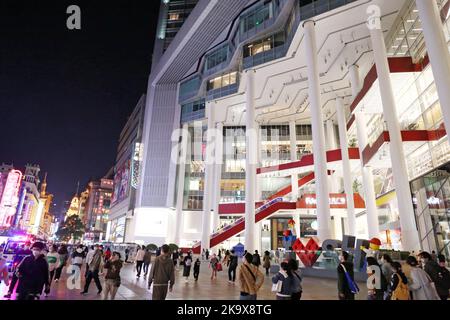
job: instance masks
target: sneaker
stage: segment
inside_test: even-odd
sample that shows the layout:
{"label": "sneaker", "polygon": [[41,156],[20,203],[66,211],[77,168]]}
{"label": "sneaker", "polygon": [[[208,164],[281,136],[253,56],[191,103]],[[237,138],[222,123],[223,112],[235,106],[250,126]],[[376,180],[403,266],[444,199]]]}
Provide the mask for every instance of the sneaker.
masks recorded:
{"label": "sneaker", "polygon": [[11,298],[11,295],[13,294],[10,293],[8,293],[4,295],[4,298],[9,298],[7,299]]}
{"label": "sneaker", "polygon": [[55,283],[58,283],[59,281],[59,279],[55,279]]}
{"label": "sneaker", "polygon": [[48,296],[49,296],[46,292],[44,296],[45,296],[46,299]]}
{"label": "sneaker", "polygon": [[228,282],[229,283],[233,283],[230,279]]}
{"label": "sneaker", "polygon": [[99,290],[97,293],[97,295],[101,295],[102,291],[103,290]]}
{"label": "sneaker", "polygon": [[86,295],[88,293],[85,291],[80,292],[81,295]]}

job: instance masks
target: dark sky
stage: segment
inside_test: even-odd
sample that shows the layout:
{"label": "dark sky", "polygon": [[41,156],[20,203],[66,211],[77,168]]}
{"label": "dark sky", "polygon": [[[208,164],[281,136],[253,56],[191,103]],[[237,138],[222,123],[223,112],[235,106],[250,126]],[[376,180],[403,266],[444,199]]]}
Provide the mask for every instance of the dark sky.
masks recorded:
{"label": "dark sky", "polygon": [[[152,50],[160,1],[124,0],[88,0],[84,1],[48,0],[25,1],[19,0],[0,0],[0,162],[13,163],[16,167],[23,168],[27,162],[40,164],[42,174],[48,171],[48,190],[55,195],[55,203],[59,206],[65,200],[69,200],[76,190],[77,180],[83,187],[91,177],[102,177],[114,164],[119,135],[122,128],[140,97],[146,90],[148,76],[150,71]],[[71,31],[66,28],[67,7],[73,4],[81,7],[81,30]]]}

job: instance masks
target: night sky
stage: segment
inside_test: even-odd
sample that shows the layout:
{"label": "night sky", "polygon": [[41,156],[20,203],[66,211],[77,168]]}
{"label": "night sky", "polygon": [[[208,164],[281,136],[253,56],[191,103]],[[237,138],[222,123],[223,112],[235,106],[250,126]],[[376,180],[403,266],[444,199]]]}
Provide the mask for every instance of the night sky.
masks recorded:
{"label": "night sky", "polygon": [[[91,178],[101,178],[114,164],[120,132],[131,112],[146,89],[151,63],[152,50],[160,1],[124,0],[117,1],[93,0],[82,1],[48,0],[42,1],[0,0],[0,162],[14,163],[15,167],[22,169],[26,163],[35,163],[41,166],[41,177],[48,171],[48,192],[55,194],[56,214],[64,200],[70,200],[76,190],[77,180],[82,188]],[[70,31],[66,27],[67,7],[73,4],[81,7],[81,30]]]}

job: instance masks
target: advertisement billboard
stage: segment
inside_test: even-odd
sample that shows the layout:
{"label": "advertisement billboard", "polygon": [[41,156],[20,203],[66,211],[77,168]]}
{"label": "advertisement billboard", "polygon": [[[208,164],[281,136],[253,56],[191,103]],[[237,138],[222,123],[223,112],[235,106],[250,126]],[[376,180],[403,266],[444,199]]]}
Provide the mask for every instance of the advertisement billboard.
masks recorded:
{"label": "advertisement billboard", "polygon": [[128,197],[129,193],[130,185],[130,161],[128,158],[122,165],[118,167],[114,177],[114,189],[111,202],[111,207],[119,203]]}

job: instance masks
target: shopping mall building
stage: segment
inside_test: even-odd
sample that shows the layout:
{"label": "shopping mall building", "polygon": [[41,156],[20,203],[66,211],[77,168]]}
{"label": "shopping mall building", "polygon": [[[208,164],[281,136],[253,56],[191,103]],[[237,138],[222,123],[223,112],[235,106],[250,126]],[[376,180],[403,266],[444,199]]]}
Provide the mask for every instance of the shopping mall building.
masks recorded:
{"label": "shopping mall building", "polygon": [[[343,235],[353,235],[360,239],[380,238],[385,248],[409,250],[436,250],[450,256],[450,146],[446,128],[450,128],[449,2],[445,0],[226,0],[189,1],[193,8],[162,55],[154,61],[148,85],[142,141],[142,162],[134,212],[127,220],[127,240],[148,243],[175,242],[183,247],[206,248],[231,247],[241,241],[248,250],[272,250],[282,247],[283,232],[292,218],[295,222],[295,232],[303,239],[314,236],[321,242],[327,239],[341,239]],[[180,17],[166,10],[159,28]],[[183,3],[187,1],[163,1],[162,5]],[[158,40],[164,39],[164,32],[158,32]]]}

